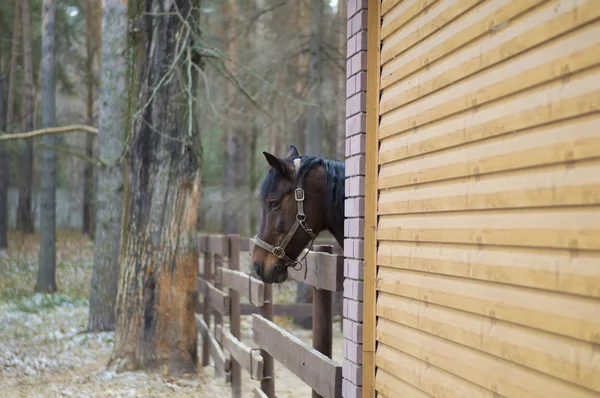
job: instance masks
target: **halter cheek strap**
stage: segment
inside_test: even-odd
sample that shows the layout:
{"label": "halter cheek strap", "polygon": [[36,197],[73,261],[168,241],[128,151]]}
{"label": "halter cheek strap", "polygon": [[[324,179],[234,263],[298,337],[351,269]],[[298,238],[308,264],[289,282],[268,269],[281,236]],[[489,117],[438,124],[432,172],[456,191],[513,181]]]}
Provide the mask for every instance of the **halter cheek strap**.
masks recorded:
{"label": "halter cheek strap", "polygon": [[[310,246],[318,236],[306,225],[306,216],[304,209],[305,192],[303,188],[300,178],[297,178],[296,188],[294,194],[297,205],[297,210],[296,219],[293,225],[279,246],[274,246],[264,241],[258,237],[258,233],[254,238],[254,243],[258,246],[286,262],[286,266],[294,266],[300,262],[298,260],[293,260],[286,254],[285,249],[295,234],[299,227],[302,227],[303,229],[312,239]],[[296,174],[299,170],[301,165],[301,158],[296,158],[293,163]]]}

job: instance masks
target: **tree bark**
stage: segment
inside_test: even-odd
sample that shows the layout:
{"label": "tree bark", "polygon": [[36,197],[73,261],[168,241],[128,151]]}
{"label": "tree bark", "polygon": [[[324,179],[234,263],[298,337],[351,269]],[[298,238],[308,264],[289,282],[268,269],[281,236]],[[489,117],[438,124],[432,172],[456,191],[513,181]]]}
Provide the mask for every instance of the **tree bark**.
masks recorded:
{"label": "tree bark", "polygon": [[118,289],[115,345],[110,364],[120,370],[130,370],[141,368],[158,371],[164,374],[196,373],[198,368],[197,347],[197,334],[194,317],[197,297],[195,286],[197,275],[197,252],[195,248],[195,230],[200,181],[196,130],[189,133],[179,111],[186,108],[177,78],[162,80],[165,74],[180,66],[176,57],[178,34],[184,35],[179,17],[173,14],[176,10],[186,19],[191,6],[190,0],[151,0],[145,17],[145,56],[141,69],[140,105],[144,106],[141,115],[133,121],[130,153],[131,180],[126,238]]}
{"label": "tree bark", "polygon": [[[95,74],[94,70],[97,51],[100,44],[100,36],[98,33],[98,24],[97,20],[101,18],[101,13],[98,9],[98,0],[86,0],[85,7],[86,31],[86,81],[87,91],[86,114],[87,124],[91,126],[94,124],[95,86]],[[94,206],[92,202],[94,197],[93,182],[93,178],[94,172],[92,164],[87,163],[84,167],[84,180],[83,195],[82,218],[82,232],[94,238],[95,218]],[[93,157],[94,142],[95,138],[92,134],[87,134],[86,139],[86,156]]]}
{"label": "tree bark", "polygon": [[[30,131],[34,130],[35,119],[34,108],[35,93],[32,60],[32,39],[29,4],[29,0],[22,0],[21,4],[23,49],[23,86],[22,97],[23,131]],[[32,209],[33,162],[33,140],[26,140],[24,144],[20,176],[19,195],[16,226],[19,231],[26,233],[34,233],[34,221]]]}
{"label": "tree bark", "polygon": [[99,157],[105,166],[98,168],[97,216],[94,261],[91,287],[88,326],[89,331],[111,331],[115,329],[115,306],[117,293],[123,208],[123,195],[124,177],[121,159],[124,153],[125,131],[123,121],[127,119],[126,73],[127,69],[125,56],[127,47],[127,5],[121,0],[111,0],[104,3],[103,17],[101,70],[98,147]]}
{"label": "tree bark", "polygon": [[[40,241],[39,264],[36,287],[36,292],[54,293],[57,289],[56,282],[56,155],[54,150],[49,148],[42,148],[41,153],[42,159],[40,203]],[[56,5],[55,0],[44,0],[42,6],[42,48],[41,71],[41,84],[42,128],[54,127],[56,123],[56,95],[55,72],[55,17]],[[42,143],[49,146],[57,146],[57,136],[52,134],[42,136]]]}
{"label": "tree bark", "polygon": [[7,126],[10,133],[13,130],[15,102],[15,98],[17,75],[17,69],[19,53],[19,46],[21,43],[22,22],[21,24],[21,0],[15,0],[15,11],[13,28],[12,43],[9,77],[7,103],[6,123],[5,130]]}
{"label": "tree bark", "polygon": [[322,52],[323,29],[322,29],[324,9],[324,4],[323,0],[310,0],[310,24],[311,28],[310,37],[310,57],[308,73],[308,81],[309,99],[312,105],[308,110],[306,125],[306,154],[312,156],[321,156],[321,142],[323,134],[323,120],[320,106],[322,78],[321,74]]}
{"label": "tree bark", "polygon": [[[10,166],[7,149],[5,148],[5,144],[0,143],[0,249],[4,249],[8,247],[8,191],[10,179]],[[0,73],[0,131],[6,131],[6,117],[4,95],[4,74]],[[3,70],[2,55],[2,51],[3,47],[0,44],[0,70]]]}
{"label": "tree bark", "polygon": [[[233,102],[227,109],[228,113],[227,136],[226,144],[228,164],[225,169],[225,182],[230,211],[225,212],[225,234],[232,234],[239,233],[242,208],[246,201],[244,197],[240,202],[240,196],[244,194],[245,179],[247,170],[245,140],[247,132],[239,127],[246,124],[240,122],[244,119],[243,109],[245,101],[239,96],[236,88],[230,81],[227,86],[227,98],[232,98]],[[239,41],[243,39],[239,34],[240,23],[229,23],[225,30],[227,34],[228,48],[227,52],[234,62],[229,65],[232,73],[238,77],[239,72],[236,64],[240,61],[241,47]],[[238,0],[224,0],[229,3],[227,12],[223,15],[230,21],[235,21],[239,13]]]}

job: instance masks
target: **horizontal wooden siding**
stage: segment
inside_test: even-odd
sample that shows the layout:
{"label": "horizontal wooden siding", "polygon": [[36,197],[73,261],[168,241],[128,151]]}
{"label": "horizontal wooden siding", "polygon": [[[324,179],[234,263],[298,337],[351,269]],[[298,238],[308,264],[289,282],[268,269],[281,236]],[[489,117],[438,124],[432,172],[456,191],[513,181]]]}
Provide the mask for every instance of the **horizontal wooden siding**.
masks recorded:
{"label": "horizontal wooden siding", "polygon": [[600,161],[600,0],[387,0],[382,2],[378,177],[376,374],[374,383],[379,396],[432,397],[600,397]]}

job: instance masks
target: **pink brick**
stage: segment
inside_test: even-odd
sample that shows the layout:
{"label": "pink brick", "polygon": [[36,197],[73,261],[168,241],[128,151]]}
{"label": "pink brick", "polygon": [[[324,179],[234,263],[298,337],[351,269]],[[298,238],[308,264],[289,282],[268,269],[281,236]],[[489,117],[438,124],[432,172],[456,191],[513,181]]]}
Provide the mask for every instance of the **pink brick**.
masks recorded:
{"label": "pink brick", "polygon": [[356,258],[354,254],[354,250],[355,248],[354,243],[354,239],[345,239],[344,242],[344,257],[352,258]]}
{"label": "pink brick", "polygon": [[348,380],[347,379],[343,379],[342,384],[342,397],[345,398],[363,398],[362,393],[362,388],[353,384]]}
{"label": "pink brick", "polygon": [[344,279],[344,297],[355,300],[363,301],[363,286],[364,282],[356,280],[350,279]]}
{"label": "pink brick", "polygon": [[350,18],[356,13],[357,9],[357,4],[356,0],[348,0],[347,5],[347,12],[348,18]]}
{"label": "pink brick", "polygon": [[344,256],[350,258],[364,258],[364,241],[361,239],[354,239],[350,238],[344,240]]}
{"label": "pink brick", "polygon": [[355,39],[353,44],[354,46],[354,50],[355,52],[360,51],[366,51],[367,49],[367,32],[365,31],[360,31],[354,36],[352,37]]}
{"label": "pink brick", "polygon": [[362,341],[363,329],[363,324],[357,323],[354,324],[353,333],[353,341],[362,344],[363,340]]}
{"label": "pink brick", "polygon": [[356,76],[351,76],[351,77],[347,79],[346,88],[346,98],[352,97],[357,91],[356,84],[357,80]]}
{"label": "pink brick", "polygon": [[346,120],[346,136],[349,137],[358,134],[362,133],[366,133],[366,113],[359,113],[351,117]]}
{"label": "pink brick", "polygon": [[350,319],[357,322],[362,322],[363,316],[363,305],[361,301],[357,301],[352,299],[344,298],[344,307],[346,307],[346,318]]}
{"label": "pink brick", "polygon": [[355,82],[355,92],[364,91],[366,92],[367,88],[367,76],[366,72],[361,72],[354,76]]}
{"label": "pink brick", "polygon": [[[360,260],[349,258],[344,259],[344,267],[345,277],[354,279],[363,280],[364,276],[364,262]],[[344,249],[346,249],[346,242],[344,242]],[[349,255],[345,257],[350,257]]]}
{"label": "pink brick", "polygon": [[362,217],[364,214],[364,197],[357,197],[355,198],[349,198],[345,200],[345,217]]}
{"label": "pink brick", "polygon": [[351,24],[351,28],[348,30],[351,32],[351,36],[355,34],[359,31],[363,29],[367,29],[368,23],[368,15],[366,10],[360,10],[356,15],[352,16],[350,20]]}
{"label": "pink brick", "polygon": [[344,358],[348,359],[353,362],[357,364],[362,364],[362,345],[360,345],[351,341],[345,340],[343,344],[343,354]]}
{"label": "pink brick", "polygon": [[345,161],[345,168],[346,166],[345,175],[348,177],[363,175],[365,174],[365,155],[355,155],[357,156],[348,157]]}
{"label": "pink brick", "polygon": [[365,110],[366,104],[366,92],[361,92],[347,99],[346,104],[346,117],[349,117]]}
{"label": "pink brick", "polygon": [[367,152],[366,151],[366,135],[364,134],[360,134],[350,138],[350,152],[346,152],[346,156],[350,156],[359,154]]}
{"label": "pink brick", "polygon": [[349,381],[353,384],[357,386],[362,386],[362,367],[348,360],[343,360],[342,372],[343,378]]}
{"label": "pink brick", "polygon": [[357,46],[359,35],[355,35],[355,36],[350,37],[347,42],[347,49],[346,58],[348,59],[352,57],[358,50],[357,51]]}
{"label": "pink brick", "polygon": [[354,246],[353,250],[354,258],[364,258],[364,240],[360,239],[358,239],[354,241]]}
{"label": "pink brick", "polygon": [[366,71],[367,65],[367,52],[365,51],[360,51],[354,55],[350,58],[351,62],[351,75],[357,74],[361,71]]}
{"label": "pink brick", "polygon": [[353,341],[357,343],[362,343],[362,324],[353,321],[347,318],[343,319],[343,325],[344,337],[349,340]]}
{"label": "pink brick", "polygon": [[346,218],[344,224],[344,236],[350,238],[364,238],[364,219],[360,218]]}
{"label": "pink brick", "polygon": [[345,197],[361,196],[365,196],[365,178],[362,176],[352,176],[354,177],[347,178],[345,182]]}

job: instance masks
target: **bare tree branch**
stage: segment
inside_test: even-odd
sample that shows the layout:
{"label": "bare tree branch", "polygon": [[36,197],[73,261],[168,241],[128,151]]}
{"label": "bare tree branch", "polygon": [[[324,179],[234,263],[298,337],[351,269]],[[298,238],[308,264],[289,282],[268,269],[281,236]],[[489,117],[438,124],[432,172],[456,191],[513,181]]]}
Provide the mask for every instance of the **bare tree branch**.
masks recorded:
{"label": "bare tree branch", "polygon": [[73,132],[86,132],[92,134],[98,134],[98,129],[90,126],[84,125],[67,125],[69,126],[54,127],[35,130],[29,132],[10,134],[0,132],[0,141],[4,141],[20,139],[25,139],[38,137],[43,135],[52,134],[66,133]]}

